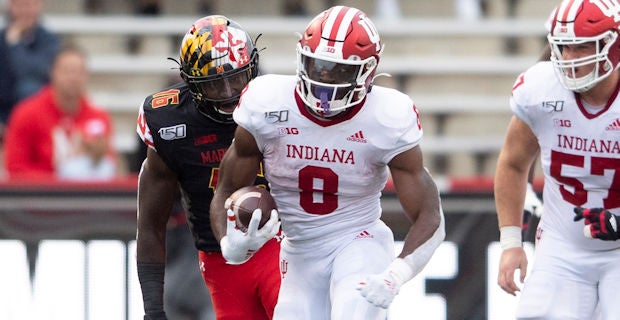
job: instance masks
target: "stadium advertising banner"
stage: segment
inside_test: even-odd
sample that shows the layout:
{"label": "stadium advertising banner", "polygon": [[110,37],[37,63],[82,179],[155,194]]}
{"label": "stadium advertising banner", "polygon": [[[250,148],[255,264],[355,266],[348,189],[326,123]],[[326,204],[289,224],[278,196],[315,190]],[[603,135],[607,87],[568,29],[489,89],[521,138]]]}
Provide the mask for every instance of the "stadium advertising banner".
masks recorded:
{"label": "stadium advertising banner", "polygon": [[[142,319],[143,309],[135,264],[135,235],[136,207],[135,180],[106,186],[45,185],[34,188],[26,186],[0,186],[0,255],[4,258],[0,270],[0,319],[12,320],[35,319],[66,319],[70,320],[119,319],[132,320]],[[518,298],[504,293],[496,284],[500,250],[498,242],[497,222],[491,192],[467,193],[446,193],[442,195],[444,210],[446,217],[446,239],[422,273],[404,286],[389,310],[389,320],[411,319],[412,315],[419,319],[512,319]],[[384,210],[383,220],[393,229],[396,240],[401,240],[410,225],[401,212],[396,197],[386,194],[382,203]],[[526,242],[526,249],[532,260],[533,247]],[[402,242],[396,241],[396,251],[400,252]]]}

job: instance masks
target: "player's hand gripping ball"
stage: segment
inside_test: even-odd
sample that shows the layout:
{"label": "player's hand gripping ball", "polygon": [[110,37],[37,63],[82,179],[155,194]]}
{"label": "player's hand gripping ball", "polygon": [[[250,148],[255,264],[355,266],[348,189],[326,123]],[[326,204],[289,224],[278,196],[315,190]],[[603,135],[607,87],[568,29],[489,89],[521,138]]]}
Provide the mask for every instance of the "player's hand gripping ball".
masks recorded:
{"label": "player's hand gripping ball", "polygon": [[237,226],[241,231],[246,232],[254,210],[261,209],[262,213],[261,219],[258,228],[262,228],[269,219],[271,215],[271,211],[277,207],[274,199],[271,195],[269,191],[262,187],[256,186],[249,186],[238,189],[225,202],[225,209],[231,209],[234,213]]}

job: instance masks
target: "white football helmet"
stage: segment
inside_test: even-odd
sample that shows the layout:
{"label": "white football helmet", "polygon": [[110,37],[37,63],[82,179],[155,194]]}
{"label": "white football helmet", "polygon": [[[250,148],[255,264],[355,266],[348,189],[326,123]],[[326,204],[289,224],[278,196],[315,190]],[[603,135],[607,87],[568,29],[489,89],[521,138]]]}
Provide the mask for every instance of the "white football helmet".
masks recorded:
{"label": "white football helmet", "polygon": [[[607,77],[618,67],[620,58],[620,42],[618,38],[620,15],[620,4],[614,1],[586,0],[564,0],[556,8],[552,19],[548,36],[548,41],[551,47],[551,60],[558,76],[564,87],[575,92],[581,92],[588,91],[599,82]],[[594,43],[596,48],[595,53],[591,55],[573,59],[565,59],[562,54],[563,47],[567,45],[574,45],[585,44],[589,42]],[[595,68],[588,74],[580,77],[575,77],[577,68],[595,64]]]}
{"label": "white football helmet", "polygon": [[304,103],[318,115],[324,117],[331,117],[350,107],[357,105],[362,101],[371,88],[372,82],[383,47],[378,33],[372,21],[361,11],[357,9],[343,6],[335,6],[317,15],[308,25],[297,46],[297,74],[300,80],[296,90]]}

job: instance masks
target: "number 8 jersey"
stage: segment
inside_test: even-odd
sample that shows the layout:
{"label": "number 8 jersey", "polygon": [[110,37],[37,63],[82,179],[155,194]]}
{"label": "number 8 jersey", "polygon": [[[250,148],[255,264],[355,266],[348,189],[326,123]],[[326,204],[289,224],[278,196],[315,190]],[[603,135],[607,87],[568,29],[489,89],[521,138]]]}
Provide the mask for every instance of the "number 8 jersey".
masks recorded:
{"label": "number 8 jersey", "polygon": [[423,134],[418,115],[412,100],[406,95],[391,89],[375,86],[362,102],[346,111],[345,115],[332,120],[316,117],[309,112],[295,90],[298,80],[296,76],[264,75],[253,80],[246,89],[234,114],[235,121],[253,135],[264,157],[265,173],[278,207],[284,232],[290,241],[302,241],[339,233],[339,230],[362,229],[376,222],[381,216],[380,196],[389,175],[387,164],[394,156],[419,144]]}
{"label": "number 8 jersey", "polygon": [[620,102],[617,98],[618,87],[605,106],[596,108],[587,105],[580,99],[578,94],[564,88],[557,80],[551,62],[540,62],[519,76],[514,86],[510,104],[515,115],[529,126],[537,138],[541,149],[541,163],[544,174],[544,189],[543,193],[544,211],[541,223],[544,234],[551,233],[555,237],[583,248],[598,250],[606,250],[620,247],[620,242],[607,242],[589,239],[583,236],[583,222],[573,222],[573,208],[577,206],[590,207],[604,207],[620,215],[620,198]]}

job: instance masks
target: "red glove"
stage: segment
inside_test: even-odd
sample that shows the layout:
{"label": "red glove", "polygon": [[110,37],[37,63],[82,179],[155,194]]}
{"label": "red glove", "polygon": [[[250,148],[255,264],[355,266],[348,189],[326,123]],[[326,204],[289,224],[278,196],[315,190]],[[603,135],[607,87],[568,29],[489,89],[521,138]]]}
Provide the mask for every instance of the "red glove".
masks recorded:
{"label": "red glove", "polygon": [[582,219],[585,219],[584,235],[589,238],[595,238],[603,240],[609,240],[614,241],[620,238],[620,234],[618,232],[618,222],[620,218],[603,208],[589,208],[575,207],[574,210],[575,214],[574,221],[578,221]]}

